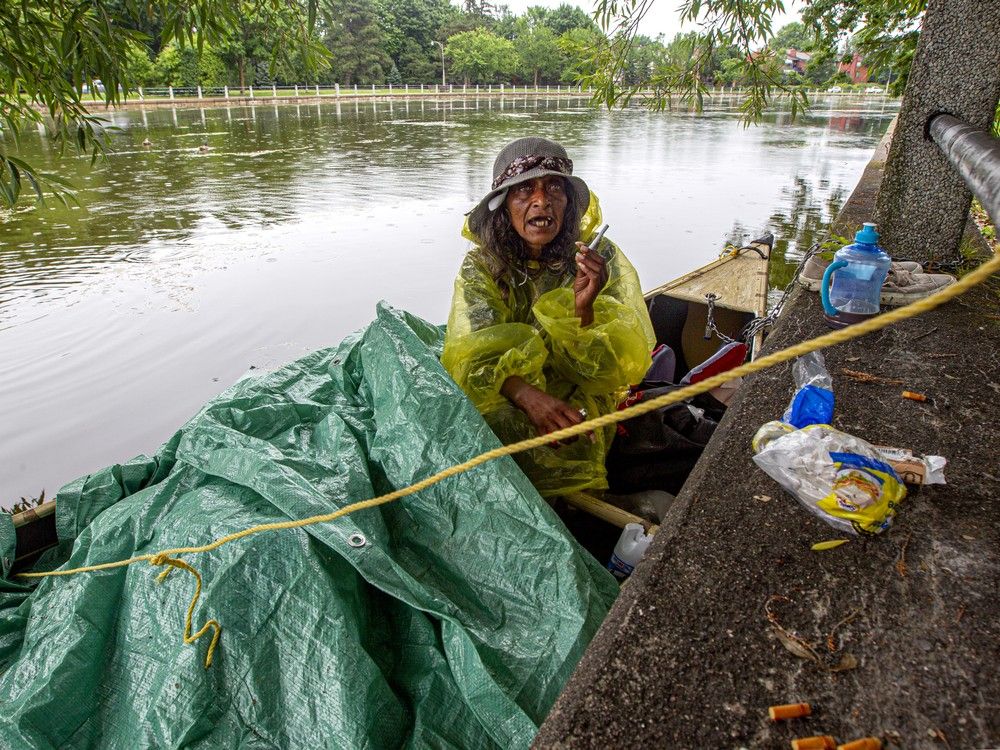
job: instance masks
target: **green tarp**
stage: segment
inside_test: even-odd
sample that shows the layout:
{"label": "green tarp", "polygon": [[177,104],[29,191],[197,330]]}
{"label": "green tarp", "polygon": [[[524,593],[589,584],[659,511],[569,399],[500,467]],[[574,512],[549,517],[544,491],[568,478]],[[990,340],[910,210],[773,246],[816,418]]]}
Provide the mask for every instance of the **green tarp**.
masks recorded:
{"label": "green tarp", "polygon": [[[610,575],[580,547],[510,459],[502,459],[392,504],[302,529],[260,534],[187,559],[204,575],[205,587],[193,623],[218,618],[224,630],[212,667],[203,667],[208,636],[193,645],[182,644],[182,627],[195,579],[177,570],[159,585],[149,564],[41,581],[31,589],[6,575],[14,547],[9,518],[0,523],[5,578],[0,586],[0,747],[44,747],[527,747],[618,591]],[[442,334],[433,326],[382,305],[373,324],[335,348],[314,353],[271,374],[244,380],[210,403],[155,454],[84,477],[57,495],[57,525],[62,545],[41,566],[82,566],[204,542],[253,525],[314,515],[412,483],[499,443],[438,362]],[[367,544],[354,548],[346,541],[356,531]]]}

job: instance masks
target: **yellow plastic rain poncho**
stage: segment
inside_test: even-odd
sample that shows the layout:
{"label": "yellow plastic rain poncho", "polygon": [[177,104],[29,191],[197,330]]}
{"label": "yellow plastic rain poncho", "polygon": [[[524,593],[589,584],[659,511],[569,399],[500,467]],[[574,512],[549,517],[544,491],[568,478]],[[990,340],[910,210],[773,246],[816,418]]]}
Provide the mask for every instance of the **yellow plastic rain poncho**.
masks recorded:
{"label": "yellow plastic rain poncho", "polygon": [[[594,302],[594,322],[584,329],[575,313],[574,267],[560,274],[543,267],[528,270],[528,276],[510,280],[506,295],[490,275],[478,245],[467,254],[457,277],[441,361],[505,445],[537,434],[529,418],[499,392],[504,380],[515,375],[593,417],[615,410],[630,384],[638,383],[650,366],[655,337],[635,270],[618,247],[609,242],[602,243],[601,252],[607,262],[608,282]],[[541,448],[514,456],[516,461],[544,497],[607,487],[604,462],[615,428],[608,427],[596,434],[593,441],[585,437],[567,445]],[[594,194],[581,221],[581,240],[592,240],[603,219],[598,201]],[[466,226],[462,234],[475,243],[477,239]]]}

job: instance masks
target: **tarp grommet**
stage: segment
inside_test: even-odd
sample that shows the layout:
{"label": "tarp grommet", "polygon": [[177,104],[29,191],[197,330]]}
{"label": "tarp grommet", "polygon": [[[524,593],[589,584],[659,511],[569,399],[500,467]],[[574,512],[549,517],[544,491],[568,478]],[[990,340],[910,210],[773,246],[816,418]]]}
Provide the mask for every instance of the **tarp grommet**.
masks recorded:
{"label": "tarp grommet", "polygon": [[348,544],[352,547],[357,548],[364,547],[367,543],[366,537],[360,533],[354,533],[349,536],[348,540]]}

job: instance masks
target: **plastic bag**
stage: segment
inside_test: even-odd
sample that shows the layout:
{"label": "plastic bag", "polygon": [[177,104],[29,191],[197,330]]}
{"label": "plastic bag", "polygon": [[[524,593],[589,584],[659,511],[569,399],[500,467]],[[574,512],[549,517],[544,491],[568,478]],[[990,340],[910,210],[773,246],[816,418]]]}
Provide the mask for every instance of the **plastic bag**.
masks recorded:
{"label": "plastic bag", "polygon": [[832,379],[825,366],[825,362],[821,352],[817,351],[802,356],[795,361],[792,368],[797,390],[783,416],[783,421],[797,428],[801,428],[814,424],[829,424],[832,419],[835,401],[832,389]]}
{"label": "plastic bag", "polygon": [[793,495],[810,511],[838,530],[854,534],[877,534],[889,527],[899,504],[906,497],[906,489],[899,476],[872,445],[863,440],[825,424],[815,424],[798,430],[780,422],[771,422],[762,426],[753,439],[754,462]]}

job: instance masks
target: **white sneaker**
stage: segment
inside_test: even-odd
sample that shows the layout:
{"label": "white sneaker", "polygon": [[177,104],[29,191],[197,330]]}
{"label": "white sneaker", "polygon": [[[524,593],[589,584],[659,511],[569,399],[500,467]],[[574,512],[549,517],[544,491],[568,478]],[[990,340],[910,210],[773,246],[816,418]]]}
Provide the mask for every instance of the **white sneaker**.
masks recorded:
{"label": "white sneaker", "polygon": [[955,283],[958,279],[948,274],[932,274],[892,268],[882,288],[880,298],[881,304],[888,306],[902,306],[928,296],[942,289]]}
{"label": "white sneaker", "polygon": [[[817,253],[808,259],[798,277],[798,283],[810,291],[818,292],[821,286],[824,273],[827,267],[832,261],[824,259]],[[913,273],[922,273],[922,267],[920,263],[915,261],[893,261],[890,271],[905,271]]]}

